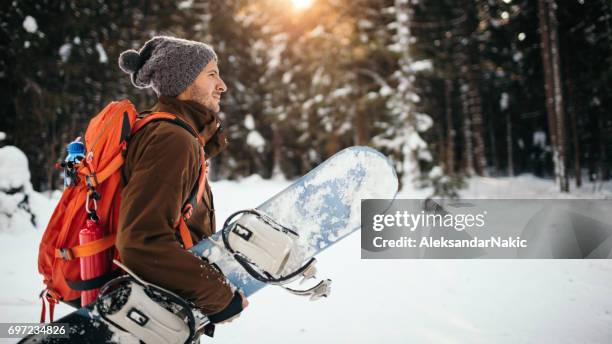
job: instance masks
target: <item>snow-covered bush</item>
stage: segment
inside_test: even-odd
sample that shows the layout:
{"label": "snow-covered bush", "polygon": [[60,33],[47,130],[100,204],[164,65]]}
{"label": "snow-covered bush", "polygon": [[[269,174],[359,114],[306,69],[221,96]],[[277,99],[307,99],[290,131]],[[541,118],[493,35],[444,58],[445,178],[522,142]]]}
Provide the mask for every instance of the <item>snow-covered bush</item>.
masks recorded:
{"label": "snow-covered bush", "polygon": [[0,148],[0,232],[8,232],[27,230],[34,230],[45,226],[51,214],[53,206],[57,200],[51,200],[35,191],[34,190],[30,181],[30,172],[28,166],[28,160],[25,154],[17,147],[8,145]]}

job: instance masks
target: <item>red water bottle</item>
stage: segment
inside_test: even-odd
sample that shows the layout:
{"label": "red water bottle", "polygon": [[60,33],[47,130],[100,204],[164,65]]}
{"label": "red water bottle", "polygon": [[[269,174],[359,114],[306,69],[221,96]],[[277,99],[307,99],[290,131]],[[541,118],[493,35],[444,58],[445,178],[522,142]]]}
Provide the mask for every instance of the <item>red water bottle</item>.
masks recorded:
{"label": "red water bottle", "polygon": [[[110,268],[109,250],[108,249],[93,255],[80,258],[80,271],[81,279],[84,280],[91,279],[102,275],[108,272]],[[79,232],[79,244],[81,245],[93,241],[101,239],[105,236],[105,230],[95,221],[88,218],[85,228]],[[99,292],[99,288],[81,292],[81,306],[85,306],[95,300]]]}

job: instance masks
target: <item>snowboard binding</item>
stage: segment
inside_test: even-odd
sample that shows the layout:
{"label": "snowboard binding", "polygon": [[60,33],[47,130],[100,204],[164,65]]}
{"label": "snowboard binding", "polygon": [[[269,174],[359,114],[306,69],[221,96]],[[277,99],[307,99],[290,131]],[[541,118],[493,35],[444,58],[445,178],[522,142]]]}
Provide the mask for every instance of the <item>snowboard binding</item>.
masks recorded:
{"label": "snowboard binding", "polygon": [[143,342],[148,344],[157,343],[188,344],[197,342],[202,334],[211,336],[214,331],[214,326],[205,315],[195,309],[195,305],[167,290],[143,280],[122,264],[115,260],[114,263],[128,273],[109,282],[101,289],[96,302],[96,308],[102,318],[116,327],[137,337]]}
{"label": "snowboard binding", "polygon": [[[329,295],[331,290],[331,279],[320,280],[315,286],[307,289],[299,290],[285,286],[301,278],[300,284],[310,279],[314,279],[317,271],[315,266],[316,260],[313,256],[304,263],[304,252],[300,249],[298,244],[299,236],[297,232],[279,223],[270,217],[254,209],[237,211],[229,216],[223,225],[222,236],[223,242],[225,246],[235,259],[252,277],[261,282],[280,286],[292,294],[303,296],[309,296],[312,301]],[[237,215],[242,215],[237,221],[231,222]]]}

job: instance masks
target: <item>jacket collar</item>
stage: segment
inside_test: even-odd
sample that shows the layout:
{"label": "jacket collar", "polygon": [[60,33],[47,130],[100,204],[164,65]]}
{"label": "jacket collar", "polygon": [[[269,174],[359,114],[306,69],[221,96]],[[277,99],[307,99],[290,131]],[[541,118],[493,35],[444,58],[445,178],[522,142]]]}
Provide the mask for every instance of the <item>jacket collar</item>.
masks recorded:
{"label": "jacket collar", "polygon": [[180,100],[174,97],[160,96],[157,102],[150,111],[153,112],[167,112],[175,115],[192,126],[198,132],[200,137],[205,143],[205,151],[207,159],[217,155],[226,148],[228,142],[223,132],[223,126],[221,121],[216,114],[197,102]]}

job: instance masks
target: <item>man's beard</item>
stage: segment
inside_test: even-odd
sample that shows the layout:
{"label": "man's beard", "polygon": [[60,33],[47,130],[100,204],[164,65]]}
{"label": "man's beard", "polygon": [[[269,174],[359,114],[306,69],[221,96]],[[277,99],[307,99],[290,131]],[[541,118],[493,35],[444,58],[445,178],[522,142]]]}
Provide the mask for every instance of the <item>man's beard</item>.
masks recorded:
{"label": "man's beard", "polygon": [[193,85],[190,94],[190,98],[206,108],[208,110],[214,113],[220,112],[219,111],[219,107],[214,104],[209,104],[208,100],[213,97],[207,98],[207,97],[205,93],[199,87],[195,85]]}

